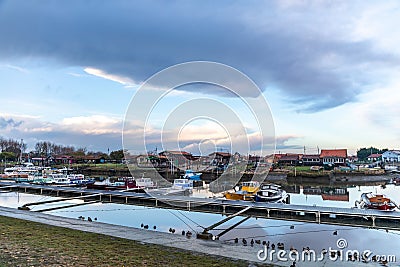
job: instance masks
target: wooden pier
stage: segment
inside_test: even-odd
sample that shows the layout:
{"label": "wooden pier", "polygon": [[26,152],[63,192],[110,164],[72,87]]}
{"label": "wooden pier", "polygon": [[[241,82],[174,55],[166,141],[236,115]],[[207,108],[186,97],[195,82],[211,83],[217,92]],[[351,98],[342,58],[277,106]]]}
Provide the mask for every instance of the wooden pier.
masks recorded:
{"label": "wooden pier", "polygon": [[[113,203],[182,210],[211,213],[230,215],[237,213],[244,217],[252,217],[281,220],[305,222],[321,224],[340,225],[382,229],[400,230],[400,212],[395,211],[389,212],[382,211],[351,208],[342,208],[288,204],[268,203],[229,200],[214,198],[198,198],[182,196],[151,196],[145,193],[124,192],[112,191],[90,190],[72,187],[60,187],[24,184],[13,184],[0,182],[0,190],[6,190],[34,194],[38,194],[57,197],[63,197],[65,200],[77,198],[84,200],[88,204],[94,202]],[[28,205],[35,205],[35,203],[31,203]]]}

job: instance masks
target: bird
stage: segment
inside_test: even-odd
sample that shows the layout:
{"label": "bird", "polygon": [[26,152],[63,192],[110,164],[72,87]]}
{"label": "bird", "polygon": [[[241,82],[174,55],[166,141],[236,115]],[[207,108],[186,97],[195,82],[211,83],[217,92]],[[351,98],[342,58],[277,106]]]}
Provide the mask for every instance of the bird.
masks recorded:
{"label": "bird", "polygon": [[247,246],[247,242],[246,239],[243,238],[242,241],[243,245]]}
{"label": "bird", "polygon": [[140,226],[142,227],[140,228],[143,228],[144,224],[142,222]]}
{"label": "bird", "polygon": [[338,233],[339,232],[335,231],[334,230],[333,235],[338,235]]}
{"label": "bird", "polygon": [[256,245],[257,244],[261,244],[261,241],[259,240],[255,240]]}
{"label": "bird", "polygon": [[234,241],[234,243],[238,243],[238,238],[235,238]]}
{"label": "bird", "polygon": [[88,217],[88,221],[91,222],[92,222],[92,221],[91,217]]}
{"label": "bird", "polygon": [[185,235],[185,231],[183,229],[182,231],[182,235]]}
{"label": "bird", "polygon": [[252,238],[250,242],[251,246],[255,245],[254,244],[254,240]]}
{"label": "bird", "polygon": [[275,249],[275,244],[272,244],[271,247],[273,249]]}
{"label": "bird", "polygon": [[172,233],[175,233],[175,229],[172,229]]}
{"label": "bird", "polygon": [[156,226],[153,226],[153,229],[156,230]]}
{"label": "bird", "polygon": [[294,229],[295,228],[293,224],[292,226],[291,224],[290,229]]}
{"label": "bird", "polygon": [[265,241],[266,240],[262,241],[262,245],[264,245],[264,246],[268,243]]}
{"label": "bird", "polygon": [[150,227],[148,225],[143,225],[145,226],[142,228],[147,229]]}
{"label": "bird", "polygon": [[95,217],[94,220],[97,221],[97,217]]}
{"label": "bird", "polygon": [[172,228],[169,228],[169,232],[172,233]]}
{"label": "bird", "polygon": [[289,266],[291,267],[295,267],[296,265],[296,261],[295,261]]}
{"label": "bird", "polygon": [[192,232],[191,231],[187,231],[186,234],[187,237],[191,237],[192,236]]}

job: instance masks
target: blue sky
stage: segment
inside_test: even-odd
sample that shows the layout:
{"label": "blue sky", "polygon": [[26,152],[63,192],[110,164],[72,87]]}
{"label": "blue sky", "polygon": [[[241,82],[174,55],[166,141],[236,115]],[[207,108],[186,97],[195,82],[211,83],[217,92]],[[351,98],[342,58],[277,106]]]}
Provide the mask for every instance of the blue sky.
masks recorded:
{"label": "blue sky", "polygon": [[[318,148],[348,148],[352,154],[360,147],[371,146],[386,148],[400,148],[398,116],[399,112],[400,60],[400,3],[396,1],[207,1],[64,1],[2,1],[0,3],[0,90],[1,94],[0,115],[0,136],[23,140],[32,148],[36,141],[47,140],[60,144],[84,146],[91,150],[107,151],[122,148],[121,138],[123,123],[130,101],[144,81],[156,73],[175,64],[197,60],[217,62],[231,66],[249,76],[260,87],[262,96],[268,101],[274,120],[278,152],[302,152],[305,145],[306,153],[316,153]],[[241,126],[256,139],[257,129],[239,99],[211,86],[178,88],[166,97],[151,116],[153,131],[159,132],[169,112],[187,100],[203,97],[220,101],[242,116]],[[229,146],[224,130],[210,120],[196,120],[182,131],[183,148],[196,152],[201,142],[207,150]],[[160,148],[160,144],[155,140],[149,145]]]}

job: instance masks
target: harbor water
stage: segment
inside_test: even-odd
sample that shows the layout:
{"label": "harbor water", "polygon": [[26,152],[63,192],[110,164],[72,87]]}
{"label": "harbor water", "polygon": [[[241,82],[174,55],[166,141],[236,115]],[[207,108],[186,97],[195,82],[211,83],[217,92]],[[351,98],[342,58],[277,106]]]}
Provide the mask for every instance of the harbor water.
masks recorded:
{"label": "harbor water", "polygon": [[[347,226],[329,225],[257,218],[251,218],[221,237],[219,241],[209,241],[213,242],[223,242],[232,244],[232,248],[242,244],[244,238],[249,245],[252,239],[256,242],[266,241],[271,244],[284,243],[285,249],[294,248],[300,251],[307,247],[318,252],[324,249],[329,250],[329,248],[337,249],[337,242],[340,238],[346,241],[346,249],[362,251],[368,250],[377,255],[390,255],[400,263],[400,232],[389,230],[370,229]],[[170,232],[174,229],[174,234],[181,234],[188,231],[192,232],[194,238],[196,233],[224,218],[224,215],[168,209],[163,209],[129,205],[102,203],[97,203],[45,212],[54,215],[76,219],[84,217],[86,221],[89,217],[94,221],[131,227],[140,228],[147,226],[149,231]],[[363,192],[383,193],[396,202],[400,204],[400,186],[389,185],[359,185],[336,188],[330,188],[296,185],[288,187],[291,203],[296,204],[352,208]],[[0,206],[16,208],[28,203],[54,199],[55,197],[43,195],[34,195],[15,192],[1,192],[0,197]],[[70,200],[61,204],[57,202],[43,205],[32,206],[32,211],[39,210],[69,203],[80,203],[84,200]],[[216,234],[243,219],[243,217],[238,216],[214,229],[211,233]],[[194,190],[194,197],[210,197],[209,193],[204,190]],[[254,260],[261,245],[254,243]],[[240,242],[235,243],[236,237]],[[391,212],[400,212],[396,210]]]}

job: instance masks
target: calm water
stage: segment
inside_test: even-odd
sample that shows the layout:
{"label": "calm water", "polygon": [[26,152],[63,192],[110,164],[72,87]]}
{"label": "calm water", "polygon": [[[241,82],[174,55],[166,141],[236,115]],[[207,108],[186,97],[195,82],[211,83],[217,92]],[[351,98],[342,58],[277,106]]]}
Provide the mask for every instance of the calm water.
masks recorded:
{"label": "calm water", "polygon": [[[335,248],[338,238],[345,238],[348,243],[348,249],[356,249],[360,251],[370,249],[374,254],[385,255],[395,255],[398,262],[400,262],[400,233],[396,231],[390,231],[326,225],[307,223],[272,220],[251,218],[236,229],[221,237],[221,241],[233,243],[234,237],[246,238],[249,243],[251,239],[268,241],[272,243],[283,242],[286,248],[293,247],[300,249],[307,246],[318,251],[322,249]],[[101,222],[140,228],[142,223],[149,225],[149,230],[156,226],[156,231],[168,232],[170,228],[176,229],[175,235],[185,231],[200,232],[202,228],[210,225],[222,219],[223,215],[162,209],[116,204],[91,204],[83,206],[53,211],[45,213],[60,216],[74,218],[81,216],[95,218]],[[295,187],[294,191],[299,193],[290,193],[292,204],[300,204],[339,207],[353,207],[355,200],[359,199],[362,192],[384,193],[400,204],[400,186],[388,185],[384,188],[380,186],[357,186],[346,189],[348,193],[341,201],[323,200],[321,195],[308,194],[308,192],[316,192],[319,188]],[[25,194],[13,192],[9,193],[0,193],[0,205],[15,208],[26,203],[53,199],[53,197]],[[241,217],[237,217],[218,227],[214,234],[241,220]],[[45,207],[60,206],[60,202],[44,206],[34,206],[33,210],[39,210]],[[195,192],[196,196],[210,197],[204,192]],[[82,200],[73,200],[68,203],[80,203]],[[259,245],[254,247],[255,254],[260,249]],[[334,231],[337,231],[337,235],[333,235]]]}

